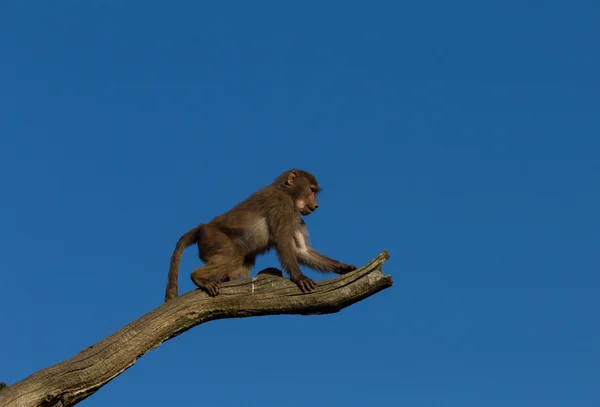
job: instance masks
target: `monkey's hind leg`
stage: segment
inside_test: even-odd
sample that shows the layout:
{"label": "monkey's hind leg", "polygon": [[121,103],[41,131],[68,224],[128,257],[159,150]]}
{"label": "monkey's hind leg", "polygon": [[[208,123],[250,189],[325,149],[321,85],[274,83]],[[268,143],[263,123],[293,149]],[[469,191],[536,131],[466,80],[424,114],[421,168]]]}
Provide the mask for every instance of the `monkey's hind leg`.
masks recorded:
{"label": "monkey's hind leg", "polygon": [[211,296],[215,296],[219,294],[219,282],[225,282],[247,277],[251,274],[251,268],[244,264],[230,260],[229,261],[221,258],[211,258],[207,264],[194,270],[191,274],[192,281],[201,289]]}
{"label": "monkey's hind leg", "polygon": [[247,265],[243,265],[236,268],[231,269],[228,275],[222,282],[234,281],[235,280],[244,278],[248,277],[251,273],[251,271],[252,267]]}
{"label": "monkey's hind leg", "polygon": [[209,262],[205,265],[194,270],[191,274],[191,278],[194,284],[211,296],[216,296],[219,292],[218,282],[227,277],[227,265]]}
{"label": "monkey's hind leg", "polygon": [[235,247],[229,237],[217,228],[210,224],[203,225],[199,231],[197,244],[200,259],[206,264],[192,271],[191,278],[194,284],[211,296],[216,296],[219,292],[218,282],[224,280],[228,275],[230,270],[237,267],[241,262]]}
{"label": "monkey's hind leg", "polygon": [[225,234],[217,228],[211,225],[205,225],[201,230],[199,234],[199,238],[197,243],[200,257],[205,263],[205,265],[194,270],[191,274],[192,281],[200,288],[211,296],[216,296],[219,292],[219,282],[224,282],[249,276],[254,262],[254,258],[245,258],[242,256],[232,240]]}

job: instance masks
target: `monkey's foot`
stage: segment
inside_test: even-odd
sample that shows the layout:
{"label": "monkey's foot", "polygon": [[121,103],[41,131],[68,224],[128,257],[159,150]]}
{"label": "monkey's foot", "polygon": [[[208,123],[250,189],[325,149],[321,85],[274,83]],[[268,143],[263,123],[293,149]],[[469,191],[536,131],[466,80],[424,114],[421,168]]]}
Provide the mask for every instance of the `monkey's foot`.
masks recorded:
{"label": "monkey's foot", "polygon": [[311,291],[315,288],[316,284],[313,280],[303,275],[299,276],[294,279],[292,279],[304,293],[307,293]]}
{"label": "monkey's foot", "polygon": [[210,281],[208,282],[204,282],[198,287],[200,288],[208,294],[209,296],[214,297],[218,295],[219,293],[219,286],[217,282],[214,282]]}

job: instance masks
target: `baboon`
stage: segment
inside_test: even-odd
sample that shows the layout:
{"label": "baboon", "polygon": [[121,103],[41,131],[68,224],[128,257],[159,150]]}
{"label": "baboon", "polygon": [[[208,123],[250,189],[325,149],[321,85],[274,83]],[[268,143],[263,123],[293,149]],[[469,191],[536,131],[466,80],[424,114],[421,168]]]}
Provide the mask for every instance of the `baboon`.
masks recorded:
{"label": "baboon", "polygon": [[307,229],[302,216],[307,216],[318,208],[316,195],[321,191],[316,178],[308,172],[298,169],[292,169],[283,173],[271,184],[262,188],[226,212],[216,217],[206,224],[201,224],[185,233],[178,241],[171,258],[165,302],[178,296],[178,272],[180,260],[185,249],[197,243],[200,258],[205,264],[191,272],[191,280],[211,297],[219,294],[219,282],[224,282],[249,276],[257,255],[263,254],[274,248],[282,267],[304,293],[314,290],[315,282],[303,274],[299,265],[301,264],[320,272],[332,272],[343,274],[356,269],[354,265],[345,264],[321,254],[309,246]]}

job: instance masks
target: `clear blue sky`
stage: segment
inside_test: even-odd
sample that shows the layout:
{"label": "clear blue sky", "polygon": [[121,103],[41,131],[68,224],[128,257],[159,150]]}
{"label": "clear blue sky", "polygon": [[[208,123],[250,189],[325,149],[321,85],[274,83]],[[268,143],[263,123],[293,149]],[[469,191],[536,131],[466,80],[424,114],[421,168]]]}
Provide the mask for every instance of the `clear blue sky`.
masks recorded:
{"label": "clear blue sky", "polygon": [[[588,1],[250,2],[81,2],[3,1],[0,6],[0,189],[0,250],[2,330],[0,337],[0,379],[12,383],[73,355],[162,303],[171,251],[182,232],[221,213],[292,166],[314,171],[324,188],[318,211],[306,220],[315,246],[328,255],[362,266],[386,247],[392,256],[383,270],[394,277],[394,287],[332,316],[283,316],[217,321],[200,326],[148,353],[134,366],[82,404],[88,406],[122,405],[325,406],[600,406],[599,250],[600,244],[600,2]],[[200,263],[193,248],[183,255],[180,283],[182,293],[194,288],[188,273]],[[256,269],[279,265],[272,253],[258,261]]]}

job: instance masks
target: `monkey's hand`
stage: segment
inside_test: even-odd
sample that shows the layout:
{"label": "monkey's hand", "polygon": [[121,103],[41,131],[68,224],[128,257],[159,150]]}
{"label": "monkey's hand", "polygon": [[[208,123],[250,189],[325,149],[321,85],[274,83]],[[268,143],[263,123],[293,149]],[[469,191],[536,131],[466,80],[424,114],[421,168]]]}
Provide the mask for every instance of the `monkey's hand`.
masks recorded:
{"label": "monkey's hand", "polygon": [[352,271],[357,269],[357,267],[356,266],[342,263],[339,263],[334,271],[335,273],[340,274],[345,274]]}
{"label": "monkey's hand", "polygon": [[297,284],[300,289],[305,293],[307,293],[311,291],[315,288],[316,284],[313,280],[309,278],[302,274],[300,274],[300,275],[294,278],[292,278],[292,281]]}

